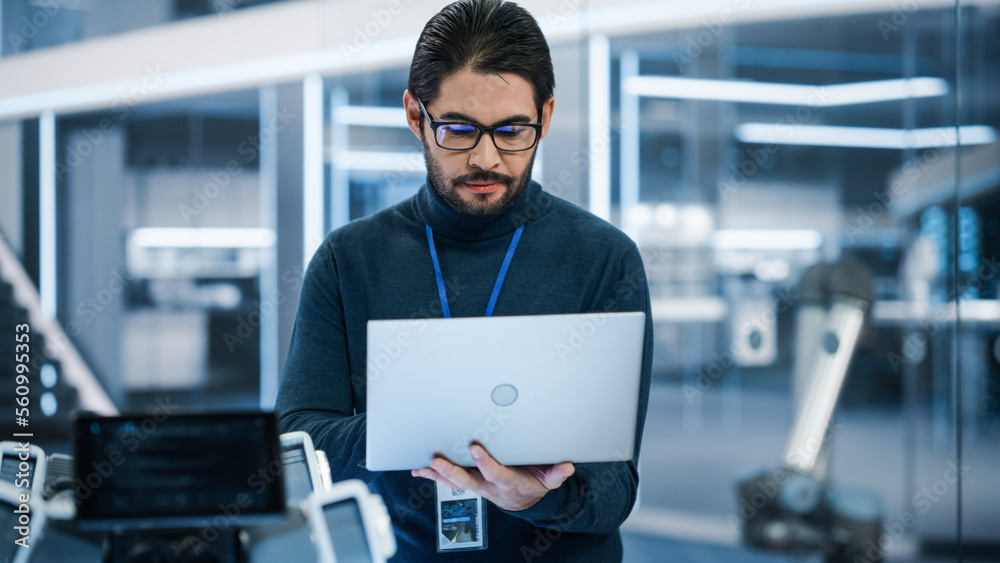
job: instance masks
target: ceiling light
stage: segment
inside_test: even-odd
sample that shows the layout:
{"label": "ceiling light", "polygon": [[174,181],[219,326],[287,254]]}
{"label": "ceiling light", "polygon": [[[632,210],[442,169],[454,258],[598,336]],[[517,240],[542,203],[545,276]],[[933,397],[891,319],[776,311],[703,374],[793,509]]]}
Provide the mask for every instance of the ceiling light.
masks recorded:
{"label": "ceiling light", "polygon": [[949,91],[948,83],[941,78],[923,77],[874,81],[829,85],[808,85],[729,80],[713,80],[658,76],[634,76],[626,79],[625,88],[628,93],[639,96],[786,105],[799,105],[811,107],[828,107],[861,104],[905,99],[942,96]]}
{"label": "ceiling light", "polygon": [[963,126],[958,129],[958,138],[954,127],[944,127],[907,130],[859,127],[746,123],[735,127],[734,135],[737,140],[747,143],[823,146],[898,149],[917,149],[955,146],[958,140],[962,145],[988,144],[997,141],[997,133],[993,128],[986,126]]}
{"label": "ceiling light", "polygon": [[368,106],[339,106],[334,109],[334,121],[338,124],[380,127],[405,128],[409,126],[404,108]]}
{"label": "ceiling light", "polygon": [[130,235],[130,243],[138,247],[153,248],[268,248],[275,244],[276,238],[274,231],[269,229],[253,228],[138,228]]}
{"label": "ceiling light", "polygon": [[794,249],[810,250],[819,248],[822,243],[822,235],[818,231],[809,229],[724,229],[715,232],[713,238],[714,246],[719,249]]}

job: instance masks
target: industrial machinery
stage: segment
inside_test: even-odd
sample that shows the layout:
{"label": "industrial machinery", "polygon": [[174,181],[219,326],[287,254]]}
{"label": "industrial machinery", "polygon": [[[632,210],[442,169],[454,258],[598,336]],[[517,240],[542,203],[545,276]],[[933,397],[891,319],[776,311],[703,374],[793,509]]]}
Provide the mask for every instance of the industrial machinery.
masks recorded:
{"label": "industrial machinery", "polygon": [[857,262],[845,260],[832,264],[818,264],[806,271],[800,284],[801,300],[798,316],[795,373],[795,394],[796,414],[781,466],[777,469],[752,471],[739,479],[737,484],[738,502],[744,543],[756,547],[790,553],[823,552],[829,563],[882,561],[884,555],[879,545],[882,526],[881,500],[867,491],[839,489],[831,484],[827,471],[829,449],[833,435],[831,423],[865,319],[874,298],[870,274]]}
{"label": "industrial machinery", "polygon": [[8,505],[7,553],[0,558],[4,562],[62,561],[68,563],[249,563],[279,560],[314,561],[321,563],[383,563],[395,553],[396,547],[389,516],[382,499],[357,480],[332,483],[324,452],[315,449],[309,436],[301,431],[278,435],[274,414],[260,412],[188,414],[154,413],[149,416],[77,416],[74,422],[74,455],[54,454],[47,457],[39,446],[9,442],[0,442],[0,504]]}

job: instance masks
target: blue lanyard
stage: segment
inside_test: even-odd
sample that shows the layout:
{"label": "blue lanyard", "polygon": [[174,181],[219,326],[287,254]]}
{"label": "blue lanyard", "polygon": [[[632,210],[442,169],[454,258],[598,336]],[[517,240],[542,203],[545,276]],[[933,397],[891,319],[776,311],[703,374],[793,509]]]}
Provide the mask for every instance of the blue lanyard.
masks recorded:
{"label": "blue lanyard", "polygon": [[[486,311],[485,316],[491,317],[511,261],[524,228],[522,224],[515,232],[506,254],[492,292]],[[436,249],[433,236],[433,231],[429,225],[425,224],[427,237],[431,256],[435,271],[439,297],[444,318],[451,318],[446,292],[445,284]]]}

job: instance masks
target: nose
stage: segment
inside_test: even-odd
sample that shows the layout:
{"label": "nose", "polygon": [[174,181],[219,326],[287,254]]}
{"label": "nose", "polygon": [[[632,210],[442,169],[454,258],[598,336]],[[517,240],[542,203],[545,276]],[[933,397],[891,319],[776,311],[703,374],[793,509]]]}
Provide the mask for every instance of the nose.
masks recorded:
{"label": "nose", "polygon": [[490,170],[496,168],[500,163],[500,154],[492,139],[484,132],[476,146],[469,150],[469,158],[468,162],[470,166],[484,170]]}

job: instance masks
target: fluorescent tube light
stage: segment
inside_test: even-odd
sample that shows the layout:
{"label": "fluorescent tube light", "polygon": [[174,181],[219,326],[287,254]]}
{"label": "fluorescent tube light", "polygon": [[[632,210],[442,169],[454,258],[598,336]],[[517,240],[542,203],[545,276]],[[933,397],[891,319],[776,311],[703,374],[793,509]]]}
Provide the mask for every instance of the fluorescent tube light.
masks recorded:
{"label": "fluorescent tube light", "polygon": [[822,236],[818,231],[809,229],[725,229],[716,231],[713,236],[713,244],[718,249],[753,249],[810,250],[819,248],[822,243]]}
{"label": "fluorescent tube light", "polygon": [[625,89],[631,94],[650,97],[723,101],[783,105],[799,105],[811,107],[828,107],[880,102],[905,99],[942,96],[949,91],[947,82],[941,78],[926,77],[860,82],[823,86],[729,80],[714,80],[656,76],[634,76],[625,80]]}
{"label": "fluorescent tube light", "polygon": [[58,302],[57,279],[58,274],[57,259],[58,246],[57,217],[57,130],[55,114],[51,111],[46,109],[39,118],[39,248],[39,289],[42,313],[49,318],[55,318],[58,311]]}
{"label": "fluorescent tube light", "polygon": [[[823,146],[898,149],[919,149],[937,147],[950,147],[956,145],[956,127],[947,127],[916,129],[912,130],[814,125],[799,125],[756,123],[744,123],[735,128],[734,135],[740,142],[748,143]],[[997,141],[997,133],[992,127],[978,125],[958,127],[961,145],[988,144]]]}
{"label": "fluorescent tube light", "polygon": [[405,112],[403,108],[369,106],[339,106],[334,111],[334,120],[337,124],[399,128],[409,128]]}
{"label": "fluorescent tube light", "polygon": [[130,237],[130,243],[135,246],[147,248],[270,248],[276,243],[276,236],[273,230],[258,228],[140,228],[133,231]]}
{"label": "fluorescent tube light", "polygon": [[302,156],[302,185],[303,203],[302,214],[303,248],[303,267],[308,267],[309,262],[322,243],[325,235],[324,180],[325,169],[324,154],[324,112],[323,79],[318,73],[310,73],[303,79]]}
{"label": "fluorescent tube light", "polygon": [[424,155],[418,152],[380,151],[336,151],[333,156],[333,166],[348,170],[359,171],[398,172],[402,174],[425,174]]}
{"label": "fluorescent tube light", "polygon": [[[608,85],[611,80],[611,55],[609,38],[601,33],[590,36],[588,56],[589,67],[588,80],[588,152],[589,210],[602,219],[611,220],[611,153],[610,146],[605,144],[612,134],[610,91]],[[629,189],[626,185],[622,197],[622,206],[627,209],[638,200],[638,191],[634,189],[636,198],[628,202]],[[602,146],[606,148],[594,149]]]}

